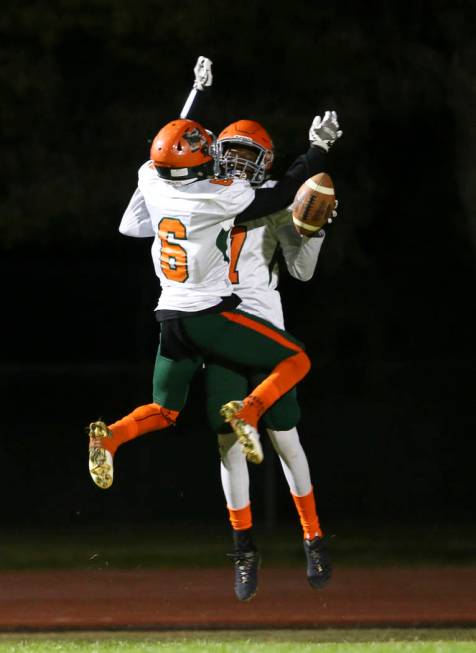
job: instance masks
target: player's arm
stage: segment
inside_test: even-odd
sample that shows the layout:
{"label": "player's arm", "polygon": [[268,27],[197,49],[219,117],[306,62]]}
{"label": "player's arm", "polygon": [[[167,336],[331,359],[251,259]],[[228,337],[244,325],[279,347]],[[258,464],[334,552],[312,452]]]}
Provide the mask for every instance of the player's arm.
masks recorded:
{"label": "player's arm", "polygon": [[319,232],[320,236],[309,238],[298,234],[291,220],[290,221],[277,227],[275,230],[276,236],[279,242],[288,271],[295,278],[302,281],[309,281],[314,274],[324,238],[324,231]]}
{"label": "player's arm", "polygon": [[149,213],[142,193],[138,187],[134,193],[123,215],[119,228],[121,234],[133,237],[154,237],[155,233],[151,222]]}
{"label": "player's arm", "polygon": [[180,113],[180,118],[186,118],[195,120],[202,123],[202,116],[203,112],[197,103],[197,97],[209,96],[213,80],[212,69],[212,61],[205,56],[199,56],[196,64],[194,68],[194,81],[193,86]]}

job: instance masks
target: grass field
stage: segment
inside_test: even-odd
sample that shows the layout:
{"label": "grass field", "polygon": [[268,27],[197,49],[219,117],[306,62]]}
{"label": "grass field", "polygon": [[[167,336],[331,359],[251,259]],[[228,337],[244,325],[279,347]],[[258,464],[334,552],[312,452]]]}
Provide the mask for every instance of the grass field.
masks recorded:
{"label": "grass field", "polygon": [[15,635],[8,634],[0,635],[0,653],[47,653],[51,652],[70,653],[160,653],[377,653],[474,653],[476,649],[476,629],[453,630],[424,629],[420,630],[368,629],[340,630],[326,629],[309,631],[240,631],[137,633],[75,633],[56,635],[47,634]]}

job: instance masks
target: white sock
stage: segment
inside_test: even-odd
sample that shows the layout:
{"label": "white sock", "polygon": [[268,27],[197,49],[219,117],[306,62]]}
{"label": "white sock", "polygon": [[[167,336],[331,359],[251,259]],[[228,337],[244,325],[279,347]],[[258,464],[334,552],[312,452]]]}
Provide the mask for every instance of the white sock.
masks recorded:
{"label": "white sock", "polygon": [[283,470],[290,489],[293,494],[297,496],[306,496],[312,489],[308,460],[300,441],[297,429],[294,428],[287,431],[275,431],[267,429],[268,434],[275,449],[280,459]]}
{"label": "white sock", "polygon": [[220,471],[223,490],[228,507],[237,510],[243,508],[250,504],[249,487],[249,475],[246,458],[238,441],[234,433],[227,434],[218,434],[218,443],[221,460]]}

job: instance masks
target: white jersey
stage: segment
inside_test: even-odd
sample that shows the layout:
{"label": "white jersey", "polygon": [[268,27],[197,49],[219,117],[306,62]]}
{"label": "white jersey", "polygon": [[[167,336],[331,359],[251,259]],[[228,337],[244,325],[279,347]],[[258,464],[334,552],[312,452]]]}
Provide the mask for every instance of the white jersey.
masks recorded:
{"label": "white jersey", "polygon": [[[235,226],[231,231],[228,252],[230,263],[229,277],[233,285],[233,290],[242,300],[239,309],[250,313],[267,320],[280,328],[284,328],[283,312],[280,294],[277,290],[279,272],[277,255],[280,248],[288,270],[293,277],[305,281],[309,280],[313,275],[324,238],[308,238],[300,236],[294,227],[290,210],[284,210],[266,218]],[[274,186],[276,182],[268,181],[261,188]]]}
{"label": "white jersey", "polygon": [[[225,257],[226,232],[232,227],[234,218],[254,200],[254,191],[246,180],[218,180],[210,179],[180,184],[167,182],[159,178],[153,163],[149,161],[139,169],[138,187],[125,212],[119,228],[121,233],[135,237],[153,236],[152,255],[156,273],[160,280],[162,290],[157,309],[195,312],[217,305],[222,298],[232,294],[233,289],[228,277],[228,264]],[[220,239],[224,244],[220,249]]]}

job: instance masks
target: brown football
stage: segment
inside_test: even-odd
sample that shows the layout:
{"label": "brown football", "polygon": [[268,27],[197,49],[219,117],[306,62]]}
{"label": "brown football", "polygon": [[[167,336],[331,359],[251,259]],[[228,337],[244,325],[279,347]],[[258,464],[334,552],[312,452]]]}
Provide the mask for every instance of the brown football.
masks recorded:
{"label": "brown football", "polygon": [[334,186],[331,177],[326,173],[321,172],[315,175],[310,178],[303,183],[297,192],[292,207],[292,212],[293,222],[296,229],[300,234],[308,237],[315,235],[332,217],[332,212],[335,206],[335,197]]}

